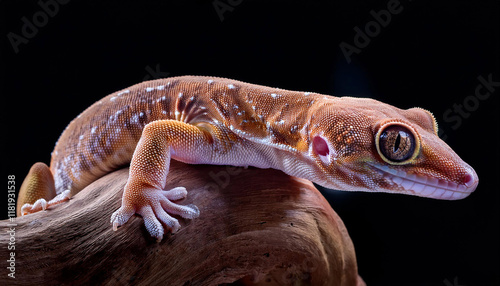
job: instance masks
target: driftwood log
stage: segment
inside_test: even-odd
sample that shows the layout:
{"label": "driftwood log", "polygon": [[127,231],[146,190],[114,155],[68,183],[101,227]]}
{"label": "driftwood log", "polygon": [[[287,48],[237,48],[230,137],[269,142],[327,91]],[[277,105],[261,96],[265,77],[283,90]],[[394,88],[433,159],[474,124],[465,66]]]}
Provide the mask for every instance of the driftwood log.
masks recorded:
{"label": "driftwood log", "polygon": [[[194,203],[200,208],[201,216],[193,220],[179,219],[182,227],[176,234],[166,234],[159,244],[146,232],[141,216],[135,216],[114,233],[109,221],[111,214],[120,206],[122,191],[128,177],[128,168],[116,171],[94,182],[69,201],[45,211],[17,218],[15,230],[15,280],[3,272],[0,278],[0,285],[103,285],[342,285],[364,285],[358,276],[354,247],[342,221],[315,187],[308,181],[288,176],[279,171],[221,166],[189,165],[172,161],[167,188],[184,185],[188,190],[188,196],[182,203]],[[0,221],[0,257],[3,262],[12,252],[6,247],[10,238],[7,234],[9,220]],[[0,272],[9,271],[5,266]]]}

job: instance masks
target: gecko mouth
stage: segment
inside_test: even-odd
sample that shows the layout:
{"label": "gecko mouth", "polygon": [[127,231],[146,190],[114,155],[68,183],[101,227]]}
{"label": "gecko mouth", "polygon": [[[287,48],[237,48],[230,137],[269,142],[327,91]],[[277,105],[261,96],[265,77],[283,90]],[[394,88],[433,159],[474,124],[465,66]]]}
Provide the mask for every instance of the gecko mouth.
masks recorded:
{"label": "gecko mouth", "polygon": [[423,175],[409,174],[400,170],[394,170],[387,166],[374,164],[368,164],[372,167],[386,179],[408,192],[415,195],[425,197],[447,200],[458,200],[466,197],[475,190],[477,184],[477,180],[474,180],[474,176],[468,175],[468,180],[463,184],[458,184],[451,181]]}

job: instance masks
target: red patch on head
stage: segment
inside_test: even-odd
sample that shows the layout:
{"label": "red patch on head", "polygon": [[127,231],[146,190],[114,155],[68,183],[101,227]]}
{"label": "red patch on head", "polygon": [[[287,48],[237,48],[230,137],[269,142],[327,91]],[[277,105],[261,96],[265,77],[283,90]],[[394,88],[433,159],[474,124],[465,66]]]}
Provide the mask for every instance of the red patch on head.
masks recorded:
{"label": "red patch on head", "polygon": [[327,156],[329,153],[329,148],[327,142],[323,138],[319,136],[315,136],[313,139],[313,149],[316,154],[323,156]]}

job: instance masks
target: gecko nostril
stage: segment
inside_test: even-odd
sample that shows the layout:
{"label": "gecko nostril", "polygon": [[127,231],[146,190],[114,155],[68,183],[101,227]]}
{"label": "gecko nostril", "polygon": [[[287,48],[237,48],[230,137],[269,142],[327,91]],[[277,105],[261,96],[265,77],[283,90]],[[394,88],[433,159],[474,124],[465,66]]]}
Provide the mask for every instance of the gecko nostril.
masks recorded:
{"label": "gecko nostril", "polygon": [[466,187],[470,187],[474,185],[476,183],[475,174],[471,174],[471,172],[467,172],[463,178],[463,182]]}

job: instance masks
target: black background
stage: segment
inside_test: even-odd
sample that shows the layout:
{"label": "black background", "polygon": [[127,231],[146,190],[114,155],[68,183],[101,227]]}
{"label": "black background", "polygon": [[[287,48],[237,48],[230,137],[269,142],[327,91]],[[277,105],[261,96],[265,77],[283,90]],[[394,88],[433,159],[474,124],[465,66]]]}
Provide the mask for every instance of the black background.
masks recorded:
{"label": "black background", "polygon": [[[7,35],[23,35],[23,16],[33,24],[33,17],[43,11],[37,1],[10,1],[1,1],[1,51],[2,145],[6,158],[2,165],[5,182],[8,174],[14,174],[19,185],[32,164],[37,161],[49,162],[52,149],[61,132],[71,120],[93,102],[110,93],[147,79],[191,74],[221,76],[269,86],[342,96],[346,95],[369,97],[403,108],[418,106],[431,110],[435,115],[449,145],[478,172],[480,183],[475,193],[462,201],[442,201],[408,196],[372,193],[353,193],[325,190],[324,194],[344,221],[356,248],[360,274],[369,285],[499,285],[499,145],[498,86],[488,99],[481,100],[471,109],[479,75],[499,82],[499,1],[437,1],[425,0],[401,1],[402,12],[392,15],[390,23],[378,31],[367,45],[348,64],[339,46],[342,41],[353,46],[356,26],[362,29],[374,19],[370,12],[385,9],[390,1],[226,1],[69,1],[44,23],[43,15],[38,18],[39,29],[14,49]],[[470,109],[459,123],[443,116],[465,100]],[[213,3],[229,3],[231,9],[218,13]]]}

